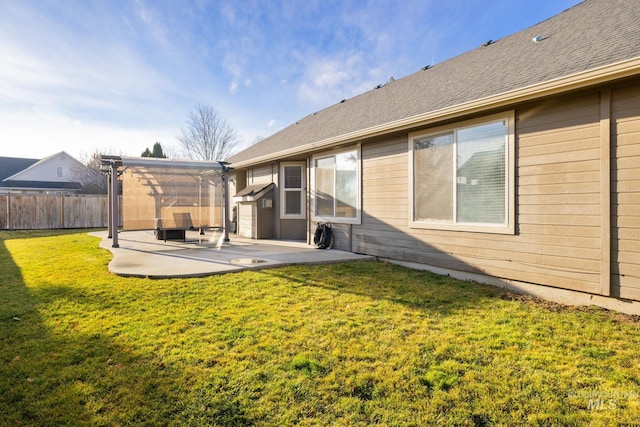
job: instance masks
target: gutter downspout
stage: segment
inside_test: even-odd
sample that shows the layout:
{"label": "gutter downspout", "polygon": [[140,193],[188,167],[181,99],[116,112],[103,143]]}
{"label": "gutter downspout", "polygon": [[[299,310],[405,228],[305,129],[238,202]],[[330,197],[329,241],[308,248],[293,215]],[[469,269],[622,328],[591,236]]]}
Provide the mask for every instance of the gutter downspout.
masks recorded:
{"label": "gutter downspout", "polygon": [[312,219],[311,210],[311,188],[310,184],[311,174],[311,157],[307,156],[306,163],[306,187],[305,191],[306,195],[305,199],[306,209],[306,226],[307,244],[311,245],[312,241],[311,237],[312,231],[312,224],[311,217]]}

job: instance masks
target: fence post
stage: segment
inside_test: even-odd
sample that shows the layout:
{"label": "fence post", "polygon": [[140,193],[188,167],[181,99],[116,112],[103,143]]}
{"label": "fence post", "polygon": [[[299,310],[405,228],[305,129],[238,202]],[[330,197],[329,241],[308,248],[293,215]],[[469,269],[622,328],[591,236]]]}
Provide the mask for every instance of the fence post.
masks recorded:
{"label": "fence post", "polygon": [[65,228],[65,211],[64,213],[65,207],[65,196],[62,192],[60,196],[61,200],[61,205],[60,210],[61,208],[60,215],[60,228],[63,229]]}
{"label": "fence post", "polygon": [[10,207],[11,197],[11,191],[8,191],[7,196],[7,209],[6,207],[7,213],[7,230],[11,230],[11,217],[10,213],[11,213]]}

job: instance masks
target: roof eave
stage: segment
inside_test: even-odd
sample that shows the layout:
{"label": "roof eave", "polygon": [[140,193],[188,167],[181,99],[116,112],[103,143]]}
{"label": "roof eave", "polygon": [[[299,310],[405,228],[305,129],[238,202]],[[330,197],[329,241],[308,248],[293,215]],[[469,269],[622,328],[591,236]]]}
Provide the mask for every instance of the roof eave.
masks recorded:
{"label": "roof eave", "polygon": [[502,107],[601,84],[640,74],[640,56],[631,59],[573,74],[483,98],[410,117],[345,134],[247,160],[233,163],[233,168],[240,168],[276,160],[313,151],[330,148],[339,145],[358,141],[362,139],[433,123],[483,111]]}

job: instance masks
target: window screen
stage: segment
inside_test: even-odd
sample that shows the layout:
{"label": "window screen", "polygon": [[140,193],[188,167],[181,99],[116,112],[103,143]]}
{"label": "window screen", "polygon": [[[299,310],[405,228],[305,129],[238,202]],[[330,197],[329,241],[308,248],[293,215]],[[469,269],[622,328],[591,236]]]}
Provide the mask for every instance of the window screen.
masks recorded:
{"label": "window screen", "polygon": [[359,154],[357,149],[324,157],[316,158],[314,162],[314,185],[313,192],[315,200],[315,216],[330,219],[340,219],[348,221],[359,219]]}
{"label": "window screen", "polygon": [[281,169],[283,177],[282,178],[282,189],[281,194],[283,202],[282,203],[282,213],[283,217],[302,217],[304,214],[304,203],[303,178],[304,168],[302,164],[284,164]]}
{"label": "window screen", "polygon": [[504,225],[506,221],[507,201],[507,181],[506,154],[508,137],[506,120],[501,120],[484,124],[457,129],[444,133],[428,136],[420,136],[413,139],[413,182],[414,206],[413,211],[414,221],[429,223],[474,224]]}

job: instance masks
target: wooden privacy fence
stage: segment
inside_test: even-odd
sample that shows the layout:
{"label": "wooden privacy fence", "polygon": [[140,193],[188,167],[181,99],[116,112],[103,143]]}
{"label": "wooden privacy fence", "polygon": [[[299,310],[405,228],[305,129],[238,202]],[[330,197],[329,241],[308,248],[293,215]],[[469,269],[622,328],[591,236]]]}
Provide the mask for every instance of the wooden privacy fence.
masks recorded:
{"label": "wooden privacy fence", "polygon": [[14,230],[29,229],[91,228],[100,228],[107,227],[108,217],[108,200],[106,195],[58,195],[36,194],[10,194],[0,194],[0,229]]}

